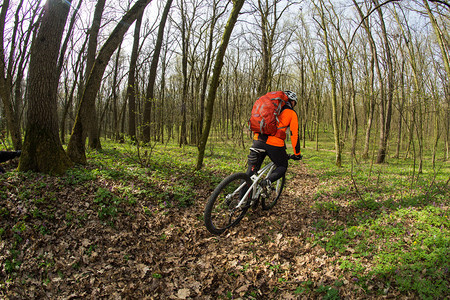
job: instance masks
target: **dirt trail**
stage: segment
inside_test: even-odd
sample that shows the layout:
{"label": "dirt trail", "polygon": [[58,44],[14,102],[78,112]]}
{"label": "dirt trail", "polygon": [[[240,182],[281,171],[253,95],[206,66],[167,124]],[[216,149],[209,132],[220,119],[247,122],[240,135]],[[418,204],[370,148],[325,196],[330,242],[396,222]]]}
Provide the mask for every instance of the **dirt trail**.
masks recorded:
{"label": "dirt trail", "polygon": [[[308,174],[301,162],[289,170],[295,175],[289,182],[279,203],[270,211],[255,210],[250,212],[237,227],[219,237],[209,234],[202,223],[203,209],[207,195],[201,196],[190,208],[171,208],[166,211],[152,212],[139,202],[118,217],[113,227],[100,222],[89,198],[80,199],[76,191],[58,191],[58,199],[62,199],[55,212],[57,222],[52,234],[35,236],[28,240],[20,259],[22,263],[19,277],[0,288],[0,296],[9,298],[88,299],[106,298],[129,299],[212,299],[224,298],[271,299],[291,299],[315,297],[320,294],[314,291],[320,286],[331,286],[340,279],[340,296],[351,298],[366,298],[335,264],[339,256],[328,256],[322,248],[307,241],[313,236],[315,224],[319,218],[326,218],[330,216],[317,216],[312,207],[312,200],[319,182],[315,176]],[[7,246],[4,241],[0,243],[0,255],[6,256]],[[68,210],[75,213],[72,223],[66,223]]]}

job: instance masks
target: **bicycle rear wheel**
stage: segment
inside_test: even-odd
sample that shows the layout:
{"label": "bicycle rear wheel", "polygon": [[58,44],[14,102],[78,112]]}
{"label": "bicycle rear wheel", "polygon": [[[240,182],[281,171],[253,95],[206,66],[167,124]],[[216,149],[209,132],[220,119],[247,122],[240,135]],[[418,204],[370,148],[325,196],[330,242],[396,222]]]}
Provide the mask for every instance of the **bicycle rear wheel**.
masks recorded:
{"label": "bicycle rear wheel", "polygon": [[236,208],[241,198],[242,190],[251,186],[252,181],[248,175],[244,173],[236,173],[225,178],[215,189],[211,195],[205,207],[204,216],[205,225],[208,230],[209,231],[214,234],[220,234],[229,228],[239,223],[240,221],[245,215],[249,207],[247,203],[238,208]]}
{"label": "bicycle rear wheel", "polygon": [[277,202],[280,197],[284,187],[285,181],[285,176],[283,176],[283,177],[272,183],[270,187],[269,188],[269,192],[267,197],[261,197],[261,201],[262,209],[264,210],[268,210],[272,208]]}

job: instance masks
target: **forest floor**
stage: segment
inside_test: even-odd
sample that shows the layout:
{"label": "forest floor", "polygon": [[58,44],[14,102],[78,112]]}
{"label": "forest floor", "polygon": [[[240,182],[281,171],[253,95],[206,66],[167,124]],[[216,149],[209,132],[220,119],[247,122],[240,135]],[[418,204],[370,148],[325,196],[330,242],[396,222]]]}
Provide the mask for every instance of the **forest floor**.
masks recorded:
{"label": "forest floor", "polygon": [[[194,191],[196,198],[192,205],[185,207],[156,202],[143,193],[139,193],[139,182],[126,182],[108,179],[77,181],[67,176],[62,178],[30,173],[13,172],[11,176],[4,175],[0,187],[1,200],[0,223],[0,261],[2,265],[0,272],[0,298],[13,299],[95,299],[101,298],[122,299],[298,299],[322,298],[327,299],[416,298],[415,294],[403,293],[375,278],[369,278],[364,286],[358,282],[359,274],[342,270],[337,262],[344,257],[350,260],[354,250],[349,248],[342,253],[329,254],[315,240],[314,235],[321,221],[339,225],[354,214],[350,206],[346,209],[346,200],[340,203],[341,209],[336,213],[314,209],[314,197],[319,186],[328,184],[309,172],[302,162],[290,166],[286,190],[273,210],[263,211],[259,208],[250,212],[239,225],[220,236],[212,236],[203,225],[203,209],[211,190],[210,185],[198,183]],[[135,200],[126,202],[127,194],[120,192],[125,184],[129,187],[128,194],[136,196]],[[362,258],[361,264],[370,267],[370,259]]]}

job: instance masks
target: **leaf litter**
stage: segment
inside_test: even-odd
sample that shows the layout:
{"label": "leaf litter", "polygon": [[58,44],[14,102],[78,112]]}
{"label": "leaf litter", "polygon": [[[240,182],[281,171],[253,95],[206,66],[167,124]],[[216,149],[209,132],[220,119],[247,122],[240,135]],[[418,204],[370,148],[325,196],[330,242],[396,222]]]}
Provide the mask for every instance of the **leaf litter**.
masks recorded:
{"label": "leaf litter", "polygon": [[[290,168],[291,177],[279,202],[271,211],[251,210],[238,226],[219,236],[212,236],[203,225],[203,208],[212,189],[199,185],[194,192],[198,196],[189,207],[163,207],[139,192],[136,203],[117,203],[116,212],[103,219],[99,218],[99,204],[94,202],[99,187],[113,193],[121,183],[113,180],[91,180],[83,183],[67,184],[60,178],[36,174],[20,174],[4,175],[0,187],[1,196],[0,233],[0,298],[13,299],[76,299],[80,298],[143,299],[304,299],[320,297],[316,289],[322,286],[334,287],[342,298],[365,299],[377,296],[367,294],[353,279],[352,274],[339,268],[337,261],[344,255],[352,256],[351,248],[345,254],[328,255],[323,247],[313,241],[316,223],[325,218],[330,222],[340,222],[333,215],[319,214],[313,207],[315,194],[320,183],[315,174],[309,174],[302,164]],[[384,291],[384,297],[396,297],[400,294],[392,289]]]}

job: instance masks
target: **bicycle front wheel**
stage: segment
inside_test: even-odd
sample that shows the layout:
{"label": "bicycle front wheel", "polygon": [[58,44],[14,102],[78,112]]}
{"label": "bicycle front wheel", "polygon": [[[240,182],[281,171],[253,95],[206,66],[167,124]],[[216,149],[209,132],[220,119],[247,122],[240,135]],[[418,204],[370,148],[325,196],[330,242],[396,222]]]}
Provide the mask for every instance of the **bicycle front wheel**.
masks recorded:
{"label": "bicycle front wheel", "polygon": [[237,206],[245,190],[247,190],[251,185],[251,178],[245,173],[236,173],[225,178],[215,189],[207,202],[204,213],[204,219],[206,228],[213,234],[220,234],[229,228],[239,223],[244,216],[248,209],[248,203],[244,203],[241,207],[237,208]]}
{"label": "bicycle front wheel", "polygon": [[283,177],[272,183],[270,187],[269,188],[269,192],[267,196],[268,197],[261,197],[261,201],[262,209],[264,210],[268,210],[272,208],[277,202],[280,197],[284,187],[285,181],[285,176],[283,176]]}

